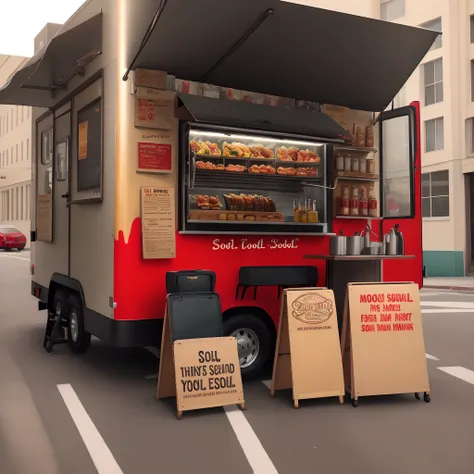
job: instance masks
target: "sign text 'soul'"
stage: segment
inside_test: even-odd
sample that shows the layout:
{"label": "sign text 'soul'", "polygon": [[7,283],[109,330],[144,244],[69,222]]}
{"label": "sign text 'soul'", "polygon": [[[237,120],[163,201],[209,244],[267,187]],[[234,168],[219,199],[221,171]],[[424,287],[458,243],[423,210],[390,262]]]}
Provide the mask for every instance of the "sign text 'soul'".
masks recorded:
{"label": "sign text 'soul'", "polygon": [[287,239],[280,239],[276,238],[272,239],[260,239],[256,241],[244,238],[240,239],[220,239],[218,238],[213,240],[212,246],[212,250],[217,251],[246,250],[264,250],[268,249],[272,250],[283,249],[299,249],[299,238]]}

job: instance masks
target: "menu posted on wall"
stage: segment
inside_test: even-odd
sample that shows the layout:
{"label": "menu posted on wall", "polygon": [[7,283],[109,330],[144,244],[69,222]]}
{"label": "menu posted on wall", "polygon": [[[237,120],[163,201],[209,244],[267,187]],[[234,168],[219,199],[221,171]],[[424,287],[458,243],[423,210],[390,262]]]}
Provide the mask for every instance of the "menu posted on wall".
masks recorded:
{"label": "menu posted on wall", "polygon": [[138,142],[138,164],[137,171],[171,173],[172,169],[172,144],[145,142]]}
{"label": "menu posted on wall", "polygon": [[78,140],[78,160],[86,159],[88,154],[88,149],[87,151],[88,145],[88,120],[80,123],[79,122]]}
{"label": "menu posted on wall", "polygon": [[37,217],[36,230],[37,234],[36,239],[43,242],[52,242],[53,238],[52,231],[53,233],[52,218],[52,194],[45,194],[43,195],[39,195],[37,199]]}
{"label": "menu posted on wall", "polygon": [[352,377],[356,388],[357,395],[391,394],[429,391],[429,387],[418,286],[413,283],[383,283],[379,284],[348,284],[348,307],[350,319],[350,335],[353,371]]}
{"label": "menu posted on wall", "polygon": [[184,411],[210,407],[224,406],[244,403],[243,387],[242,382],[237,347],[237,340],[233,337],[219,337],[213,338],[181,340],[174,343],[174,356],[177,405],[179,411]]}
{"label": "menu posted on wall", "polygon": [[135,114],[135,127],[147,128],[152,129],[171,130],[174,117],[175,93],[168,91],[164,91],[148,88],[141,88],[137,88]]}
{"label": "menu posted on wall", "polygon": [[176,257],[175,195],[175,188],[147,187],[141,187],[141,212],[142,234],[142,254],[144,259],[164,259]]}

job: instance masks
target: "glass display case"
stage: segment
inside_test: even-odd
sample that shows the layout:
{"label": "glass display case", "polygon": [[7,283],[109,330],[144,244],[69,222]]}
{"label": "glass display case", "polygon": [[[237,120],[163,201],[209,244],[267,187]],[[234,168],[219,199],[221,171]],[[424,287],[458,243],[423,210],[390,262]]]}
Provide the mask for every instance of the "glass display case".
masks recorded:
{"label": "glass display case", "polygon": [[181,191],[180,230],[189,232],[270,233],[327,233],[326,160],[326,144],[292,138],[276,137],[251,132],[225,128],[205,128],[188,124],[181,135],[181,147],[185,157],[181,171]]}

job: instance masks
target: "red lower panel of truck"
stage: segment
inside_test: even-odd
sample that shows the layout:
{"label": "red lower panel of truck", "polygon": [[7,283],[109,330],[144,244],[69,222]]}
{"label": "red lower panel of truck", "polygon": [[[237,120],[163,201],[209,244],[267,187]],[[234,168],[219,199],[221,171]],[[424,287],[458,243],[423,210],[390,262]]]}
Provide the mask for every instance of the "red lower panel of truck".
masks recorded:
{"label": "red lower panel of truck", "polygon": [[222,310],[237,306],[257,306],[267,311],[276,322],[279,312],[279,302],[277,296],[277,288],[258,288],[257,300],[253,300],[253,291],[248,292],[244,301],[235,299],[239,270],[243,266],[288,265],[311,265],[319,268],[319,285],[325,285],[325,265],[323,261],[304,259],[305,254],[327,254],[329,250],[329,238],[309,236],[262,236],[184,235],[177,234],[177,255],[176,259],[156,260],[142,260],[141,223],[138,217],[133,222],[128,243],[125,242],[123,232],[119,232],[119,238],[115,243],[114,298],[117,305],[114,313],[117,320],[163,318],[166,297],[165,272],[190,269],[206,269],[216,272],[216,289],[221,299]]}

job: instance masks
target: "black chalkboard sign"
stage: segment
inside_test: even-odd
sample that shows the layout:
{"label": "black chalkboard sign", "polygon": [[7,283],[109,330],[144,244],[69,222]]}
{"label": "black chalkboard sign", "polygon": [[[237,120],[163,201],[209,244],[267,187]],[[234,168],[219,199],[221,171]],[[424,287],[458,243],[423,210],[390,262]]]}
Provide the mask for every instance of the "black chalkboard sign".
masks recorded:
{"label": "black chalkboard sign", "polygon": [[99,98],[79,111],[78,115],[77,144],[78,142],[77,157],[77,191],[86,191],[100,188],[101,184],[102,162],[102,108],[101,99]]}
{"label": "black chalkboard sign", "polygon": [[223,325],[219,295],[215,293],[183,293],[181,294],[169,294],[167,298],[168,300],[168,307],[169,321],[171,328],[172,341],[187,339],[221,337],[223,333]]}

